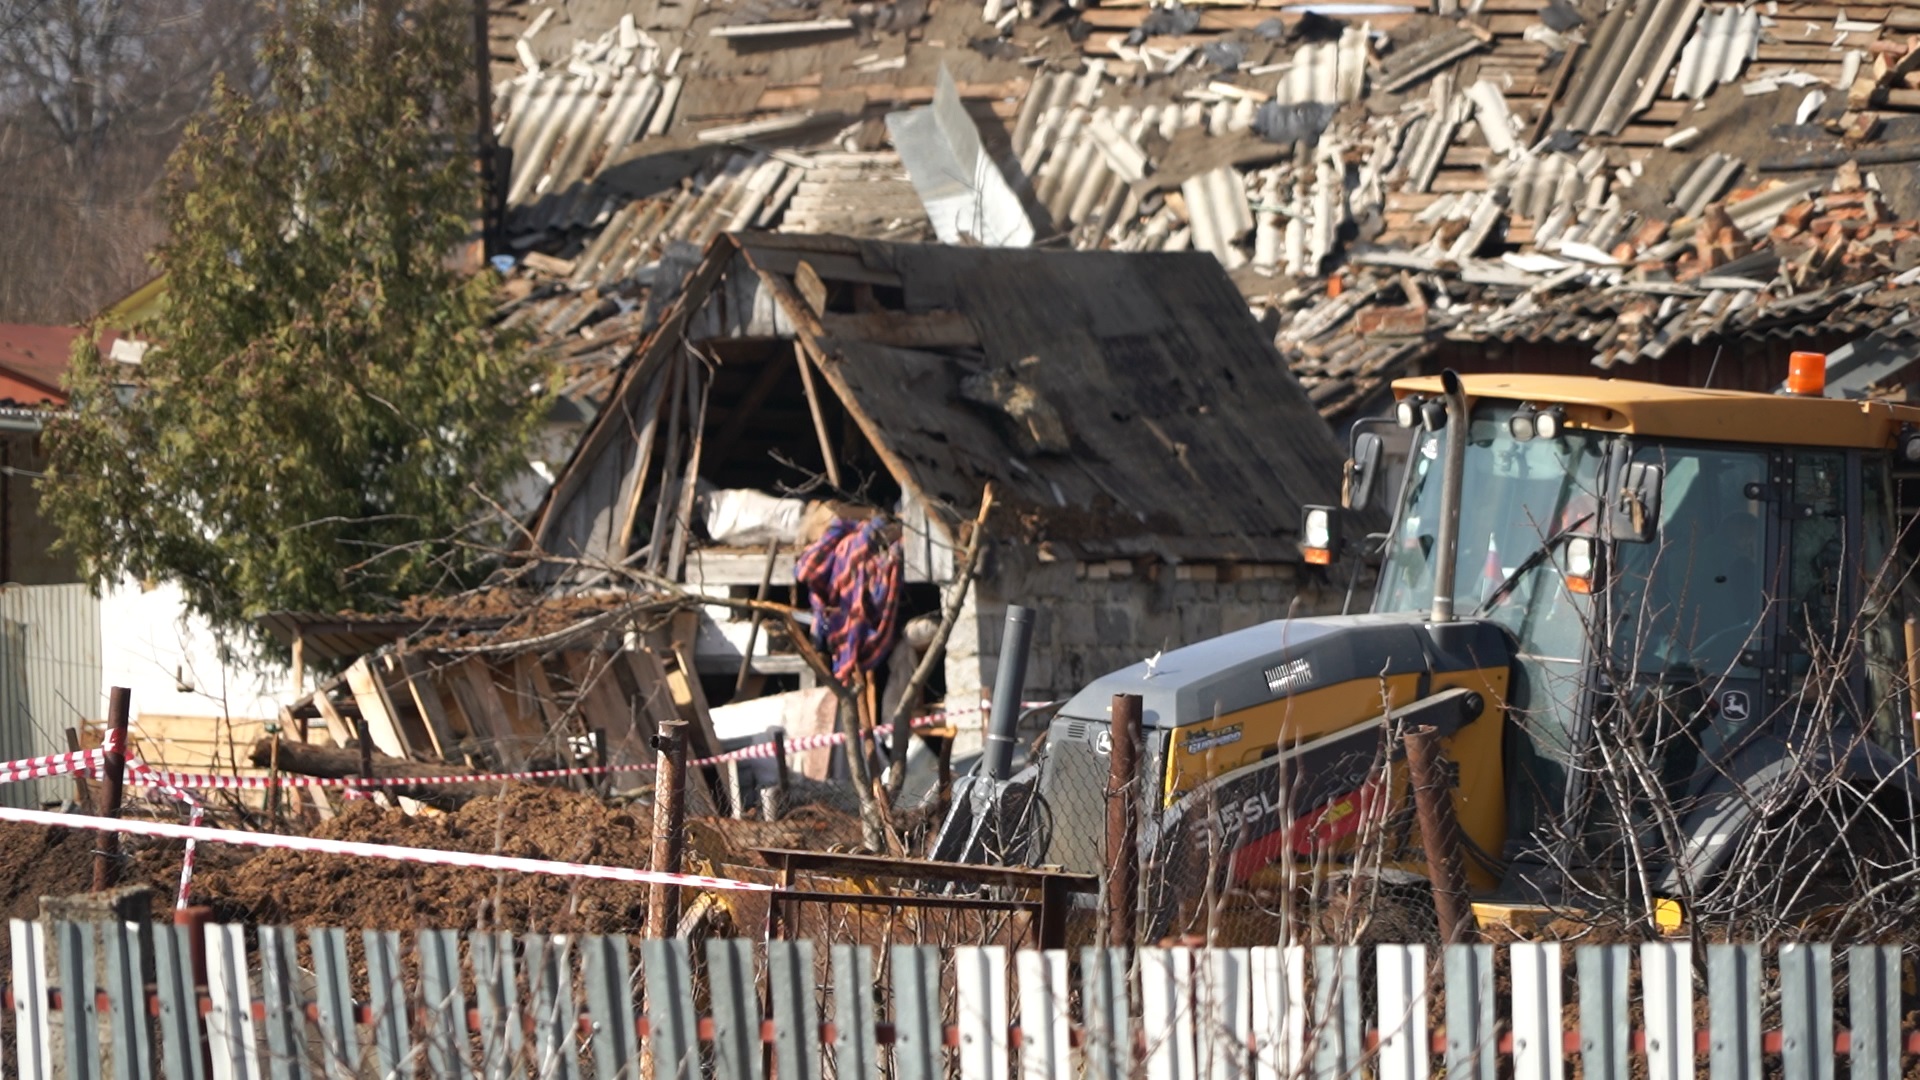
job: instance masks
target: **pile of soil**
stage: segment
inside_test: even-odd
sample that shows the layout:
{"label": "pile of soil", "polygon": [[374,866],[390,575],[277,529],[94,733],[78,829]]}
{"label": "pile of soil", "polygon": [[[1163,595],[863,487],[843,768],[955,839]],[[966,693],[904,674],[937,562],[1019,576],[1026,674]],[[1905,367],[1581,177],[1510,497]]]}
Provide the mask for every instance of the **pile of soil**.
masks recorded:
{"label": "pile of soil", "polygon": [[[399,930],[429,927],[476,928],[559,933],[641,933],[649,891],[647,886],[283,851],[202,844],[196,862],[193,902],[214,907],[216,921],[261,925],[322,926]],[[518,784],[496,794],[473,799],[455,813],[414,817],[369,803],[351,803],[338,817],[315,828],[312,835],[332,839],[635,868],[651,864],[652,807],[611,805],[578,791]],[[771,880],[752,848],[851,849],[860,837],[857,819],[822,808],[802,807],[780,823],[694,819],[688,823],[687,871]],[[0,824],[0,916],[36,919],[41,896],[78,894],[89,890],[97,832]],[[183,856],[180,843],[127,838],[122,882],[153,887],[156,917],[168,917]]]}
{"label": "pile of soil", "polygon": [[[334,926],[380,929],[462,927],[578,933],[636,933],[643,927],[648,890],[640,885],[267,850],[237,866],[196,877],[196,894],[225,920],[267,925]],[[413,817],[361,802],[313,831],[323,838],[636,868],[649,865],[652,829],[641,815],[571,791],[518,785],[499,795],[475,799],[450,815]]]}
{"label": "pile of soil", "polygon": [[[91,890],[95,852],[103,835],[90,830],[48,828],[19,824],[0,824],[0,864],[7,872],[0,876],[0,918],[38,919],[41,897],[74,895]],[[169,909],[178,886],[182,855],[181,844],[124,837],[121,885],[147,885],[155,890],[155,909]],[[206,865],[205,851],[196,863]]]}

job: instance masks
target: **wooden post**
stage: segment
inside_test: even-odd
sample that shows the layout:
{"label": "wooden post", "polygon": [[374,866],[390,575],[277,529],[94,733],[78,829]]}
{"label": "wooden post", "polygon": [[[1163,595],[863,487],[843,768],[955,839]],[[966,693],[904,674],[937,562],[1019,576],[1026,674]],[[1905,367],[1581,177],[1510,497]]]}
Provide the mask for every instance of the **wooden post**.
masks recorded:
{"label": "wooden post", "polygon": [[269,820],[277,827],[280,821],[281,793],[280,786],[279,755],[281,735],[280,725],[276,722],[267,724],[267,729],[270,739],[269,783],[267,795],[268,802],[267,811]]}
{"label": "wooden post", "polygon": [[1111,705],[1109,774],[1106,791],[1105,857],[1107,864],[1105,907],[1106,944],[1110,948],[1129,948],[1135,945],[1139,866],[1138,824],[1138,742],[1142,719],[1143,700],[1140,695],[1114,694]]}
{"label": "wooden post", "polygon": [[771,729],[776,777],[773,788],[762,788],[759,795],[763,821],[777,821],[784,815],[789,800],[790,768],[787,758],[785,729],[781,727],[775,727]]}
{"label": "wooden post", "polygon": [[1459,832],[1438,733],[1432,726],[1422,726],[1406,731],[1404,738],[1407,762],[1442,942],[1448,945],[1473,942],[1476,937],[1472,911],[1468,895]]}
{"label": "wooden post", "polygon": [[[96,813],[90,786],[83,772],[74,772],[73,777],[75,786],[76,804],[86,813],[91,815]],[[68,752],[76,754],[82,751],[82,747],[78,731],[72,727],[66,727],[64,731]]]}
{"label": "wooden post", "polygon": [[[681,873],[685,826],[685,758],[684,721],[675,720],[664,723],[654,739],[657,768],[654,796],[654,833],[650,868],[657,873]],[[655,882],[650,887],[646,932],[651,938],[673,937],[680,917],[679,886]]]}
{"label": "wooden post", "polygon": [[[119,818],[121,810],[130,712],[130,688],[113,686],[110,695],[108,750],[105,755],[105,772],[102,815],[109,818]],[[95,857],[92,888],[97,892],[112,888],[118,881],[120,850],[120,835],[116,832],[104,832],[101,837],[101,846]]]}
{"label": "wooden post", "polygon": [[373,776],[373,766],[372,761],[373,751],[367,718],[363,716],[356,718],[357,739],[360,758],[360,779],[371,780]]}

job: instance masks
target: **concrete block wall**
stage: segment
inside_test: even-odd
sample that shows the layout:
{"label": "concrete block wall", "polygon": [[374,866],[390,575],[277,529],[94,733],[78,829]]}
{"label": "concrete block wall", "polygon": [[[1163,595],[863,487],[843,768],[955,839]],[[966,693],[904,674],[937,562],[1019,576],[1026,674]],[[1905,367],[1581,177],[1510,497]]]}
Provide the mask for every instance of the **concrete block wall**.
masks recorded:
{"label": "concrete block wall", "polygon": [[[1185,571],[1163,564],[1156,576],[1137,572],[1114,577],[1109,563],[1085,566],[1069,558],[1043,562],[1031,546],[1004,545],[995,550],[986,575],[971,591],[946,650],[946,675],[950,708],[990,697],[996,673],[1007,604],[1015,603],[1041,610],[1025,677],[1028,701],[1068,697],[1093,679],[1167,650],[1289,615],[1338,614],[1345,590],[1315,583],[1292,566],[1262,568],[1263,577],[1237,580],[1195,580],[1213,574],[1212,566]],[[956,753],[966,753],[984,730],[984,717],[962,716]]]}

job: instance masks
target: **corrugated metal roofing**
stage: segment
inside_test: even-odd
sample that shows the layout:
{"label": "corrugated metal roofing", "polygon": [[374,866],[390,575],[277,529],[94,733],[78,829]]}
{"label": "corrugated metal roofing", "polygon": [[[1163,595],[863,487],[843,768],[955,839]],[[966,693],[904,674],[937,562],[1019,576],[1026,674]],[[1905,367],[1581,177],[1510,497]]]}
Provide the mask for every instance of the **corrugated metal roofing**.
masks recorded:
{"label": "corrugated metal roofing", "polygon": [[628,20],[596,42],[576,43],[575,56],[567,65],[529,71],[499,86],[495,95],[496,135],[501,145],[513,151],[507,198],[514,233],[530,233],[588,224],[606,208],[589,194],[589,182],[614,155],[653,129],[670,109],[678,80],[663,72],[659,49],[632,29]]}
{"label": "corrugated metal roofing", "polygon": [[1652,102],[1699,15],[1703,0],[1617,0],[1596,31],[1592,44],[1583,51],[1556,120],[1557,128],[1580,133],[1617,134],[1632,117],[1645,110]]}
{"label": "corrugated metal roofing", "polygon": [[1683,49],[1675,73],[1675,93],[1680,99],[1702,99],[1718,85],[1737,80],[1748,61],[1756,55],[1761,28],[1760,12],[1728,6],[1709,9],[1703,16]]}
{"label": "corrugated metal roofing", "polygon": [[[0,754],[9,760],[66,752],[65,729],[100,720],[104,689],[100,603],[85,584],[9,586],[0,589]],[[64,778],[0,785],[0,805],[30,809],[72,797],[72,782]]]}
{"label": "corrugated metal roofing", "polygon": [[1296,49],[1287,68],[1278,79],[1273,99],[1283,104],[1318,103],[1342,103],[1357,100],[1365,88],[1367,59],[1367,31],[1365,27],[1347,26],[1338,40],[1303,45]]}

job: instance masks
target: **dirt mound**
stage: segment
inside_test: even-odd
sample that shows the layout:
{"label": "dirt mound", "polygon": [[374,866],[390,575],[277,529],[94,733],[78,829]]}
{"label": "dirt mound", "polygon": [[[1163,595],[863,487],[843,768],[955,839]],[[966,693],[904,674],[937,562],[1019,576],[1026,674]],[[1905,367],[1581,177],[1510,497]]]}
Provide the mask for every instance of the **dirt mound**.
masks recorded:
{"label": "dirt mound", "polygon": [[[0,916],[32,920],[39,916],[42,896],[67,896],[86,892],[91,889],[94,855],[103,834],[89,830],[44,828],[30,825],[0,824],[0,865],[8,872],[0,877]],[[122,885],[146,884],[155,890],[154,905],[157,911],[171,908],[178,884],[182,854],[180,843],[150,841],[135,837],[123,837]]]}
{"label": "dirt mound", "polygon": [[[639,932],[647,900],[646,886],[267,850],[232,869],[204,875],[195,890],[226,919],[262,924],[375,928],[464,927],[582,933]],[[632,813],[576,793],[528,786],[472,801],[451,815],[410,818],[398,811],[358,803],[313,834],[335,839],[637,868],[649,865],[650,828]]]}

